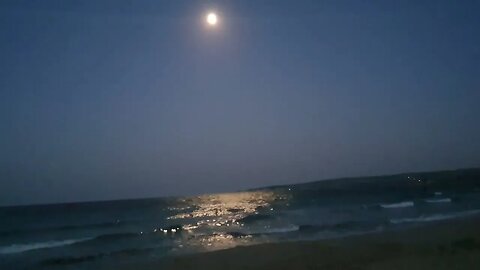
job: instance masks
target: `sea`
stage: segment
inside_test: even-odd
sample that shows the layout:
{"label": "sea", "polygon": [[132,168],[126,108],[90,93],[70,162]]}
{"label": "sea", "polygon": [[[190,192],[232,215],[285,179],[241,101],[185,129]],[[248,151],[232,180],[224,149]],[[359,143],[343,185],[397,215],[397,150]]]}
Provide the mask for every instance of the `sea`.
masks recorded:
{"label": "sea", "polygon": [[117,269],[125,266],[136,265],[169,257],[265,243],[296,241],[306,241],[402,229],[412,226],[420,226],[449,219],[457,219],[480,214],[480,169],[461,170],[403,174],[384,176],[335,179],[301,184],[270,187],[233,193],[213,194],[185,197],[159,198],[4,207],[0,207],[0,269]]}

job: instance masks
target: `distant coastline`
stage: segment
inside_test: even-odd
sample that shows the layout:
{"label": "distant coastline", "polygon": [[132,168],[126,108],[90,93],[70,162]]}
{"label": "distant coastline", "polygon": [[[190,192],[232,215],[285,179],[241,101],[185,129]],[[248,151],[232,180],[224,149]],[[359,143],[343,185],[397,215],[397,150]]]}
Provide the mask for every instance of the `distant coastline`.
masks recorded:
{"label": "distant coastline", "polygon": [[[424,171],[392,174],[365,176],[351,177],[329,178],[320,180],[287,184],[267,186],[263,187],[251,188],[243,190],[221,192],[194,194],[196,195],[190,195],[147,197],[141,197],[97,200],[62,202],[44,203],[29,204],[7,205],[0,205],[0,208],[17,207],[45,206],[52,205],[67,205],[97,203],[108,203],[126,201],[163,199],[200,196],[210,194],[235,193],[235,192],[254,191],[270,189],[295,188],[313,185],[323,185],[326,189],[332,183],[336,183],[335,185],[343,184],[344,185],[356,182],[366,181],[370,182],[380,180],[394,180],[403,179],[407,177],[433,177],[442,174],[452,177],[465,176],[478,178],[480,183],[480,167],[434,171]],[[480,188],[480,184],[479,184],[478,188]]]}

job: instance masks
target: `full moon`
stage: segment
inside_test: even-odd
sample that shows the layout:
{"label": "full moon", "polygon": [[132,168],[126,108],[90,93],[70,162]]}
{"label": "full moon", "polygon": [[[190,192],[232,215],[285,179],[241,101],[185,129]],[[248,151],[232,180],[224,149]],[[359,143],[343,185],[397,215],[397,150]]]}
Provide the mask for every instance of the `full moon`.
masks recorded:
{"label": "full moon", "polygon": [[218,16],[214,13],[209,13],[206,18],[208,24],[211,25],[216,25],[218,20],[217,17]]}

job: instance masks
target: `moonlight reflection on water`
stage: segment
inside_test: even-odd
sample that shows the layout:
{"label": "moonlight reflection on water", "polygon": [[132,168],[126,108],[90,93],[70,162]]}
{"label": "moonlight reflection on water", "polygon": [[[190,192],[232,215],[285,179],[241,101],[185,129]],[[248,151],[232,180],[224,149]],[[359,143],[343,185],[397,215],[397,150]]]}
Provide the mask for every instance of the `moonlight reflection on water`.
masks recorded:
{"label": "moonlight reflection on water", "polygon": [[247,192],[223,194],[205,195],[187,199],[181,199],[178,201],[179,207],[172,209],[181,212],[167,218],[173,222],[177,221],[184,224],[182,227],[185,232],[178,240],[178,246],[181,247],[187,246],[209,250],[220,249],[231,247],[242,244],[247,244],[252,243],[250,235],[251,231],[245,227],[242,221],[252,217],[263,216],[263,212],[273,211],[272,204],[289,199],[286,195],[277,193],[270,191],[255,191],[253,192]]}

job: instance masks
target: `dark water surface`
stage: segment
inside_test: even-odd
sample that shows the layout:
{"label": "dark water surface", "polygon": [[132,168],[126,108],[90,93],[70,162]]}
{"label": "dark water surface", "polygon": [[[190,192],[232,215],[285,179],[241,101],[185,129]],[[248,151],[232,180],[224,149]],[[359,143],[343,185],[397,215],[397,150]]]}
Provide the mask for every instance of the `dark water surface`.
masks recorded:
{"label": "dark water surface", "polygon": [[361,233],[389,230],[471,215],[480,214],[480,169],[427,173],[414,173],[390,176],[354,178],[268,188],[243,192],[185,197],[29,206],[6,207],[0,208],[0,269],[78,269],[113,268],[123,264],[141,262],[184,253],[200,252],[268,242],[321,239]]}

